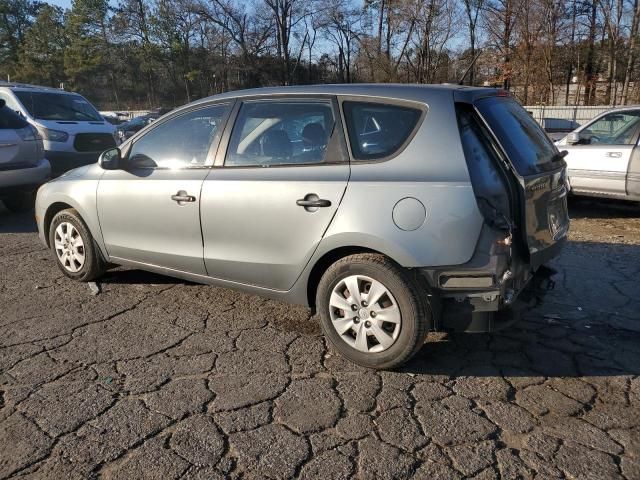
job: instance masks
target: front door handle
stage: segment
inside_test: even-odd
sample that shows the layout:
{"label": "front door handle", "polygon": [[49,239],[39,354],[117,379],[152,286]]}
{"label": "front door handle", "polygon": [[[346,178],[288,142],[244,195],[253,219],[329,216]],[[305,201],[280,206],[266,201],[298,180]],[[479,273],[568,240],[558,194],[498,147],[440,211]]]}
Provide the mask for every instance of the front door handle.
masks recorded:
{"label": "front door handle", "polygon": [[331,201],[324,199],[317,199],[313,200],[309,199],[300,199],[296,201],[297,206],[310,207],[314,207],[318,208],[323,207],[327,207],[331,206]]}
{"label": "front door handle", "polygon": [[172,200],[177,202],[179,205],[183,205],[186,203],[191,202],[195,202],[196,198],[195,196],[189,195],[186,191],[182,190],[180,190],[175,194],[171,196]]}

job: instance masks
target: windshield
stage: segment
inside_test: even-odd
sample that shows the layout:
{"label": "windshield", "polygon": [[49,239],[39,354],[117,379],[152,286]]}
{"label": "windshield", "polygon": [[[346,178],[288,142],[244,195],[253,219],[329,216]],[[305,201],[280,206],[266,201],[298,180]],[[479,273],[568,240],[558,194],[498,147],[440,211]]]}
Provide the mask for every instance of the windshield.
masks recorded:
{"label": "windshield", "polygon": [[147,125],[149,121],[148,117],[137,117],[123,124],[119,128],[122,130],[132,130],[136,129],[138,130]]}
{"label": "windshield", "polygon": [[476,106],[495,134],[517,172],[522,176],[535,174],[554,169],[557,165],[556,160],[557,149],[534,119],[515,101],[508,97],[491,97],[477,101]]}
{"label": "windshield", "polygon": [[14,91],[15,94],[27,110],[34,118],[44,120],[75,121],[103,121],[102,117],[88,101],[79,95],[62,93],[48,92]]}

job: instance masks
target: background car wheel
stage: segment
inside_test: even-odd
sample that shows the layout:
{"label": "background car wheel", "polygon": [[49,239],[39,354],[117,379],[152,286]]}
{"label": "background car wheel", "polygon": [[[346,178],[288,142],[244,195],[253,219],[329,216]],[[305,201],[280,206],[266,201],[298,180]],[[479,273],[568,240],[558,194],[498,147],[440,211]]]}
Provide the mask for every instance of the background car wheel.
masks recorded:
{"label": "background car wheel", "polygon": [[49,229],[49,237],[50,245],[57,263],[59,267],[65,275],[75,280],[85,282],[92,281],[104,273],[105,269],[104,264],[91,235],[88,229],[75,209],[67,209],[59,212],[54,216]]}
{"label": "background car wheel", "polygon": [[2,198],[2,200],[5,206],[11,211],[17,213],[21,213],[30,211],[34,207],[35,199],[35,194],[32,192],[25,192],[13,194],[9,197]]}
{"label": "background car wheel", "polygon": [[431,319],[426,300],[422,300],[416,283],[394,262],[385,256],[376,254],[356,254],[341,259],[329,267],[321,279],[317,290],[316,303],[320,316],[323,332],[332,345],[344,356],[355,363],[369,368],[384,369],[393,368],[403,364],[422,347]]}

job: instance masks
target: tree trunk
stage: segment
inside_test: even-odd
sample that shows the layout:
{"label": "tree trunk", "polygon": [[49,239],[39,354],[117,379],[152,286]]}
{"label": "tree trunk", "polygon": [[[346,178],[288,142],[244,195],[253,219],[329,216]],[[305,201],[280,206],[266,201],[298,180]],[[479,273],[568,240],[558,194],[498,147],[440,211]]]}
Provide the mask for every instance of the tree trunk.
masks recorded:
{"label": "tree trunk", "polygon": [[595,41],[597,22],[597,5],[598,0],[591,0],[591,5],[589,25],[588,47],[587,54],[587,58],[585,64],[585,84],[584,93],[585,105],[591,104],[595,95],[595,74],[594,70],[595,54]]}
{"label": "tree trunk", "polygon": [[622,90],[621,105],[627,105],[631,75],[633,71],[635,60],[635,54],[637,37],[640,18],[640,3],[638,0],[634,0],[633,7],[633,18],[630,33],[627,54],[627,62],[626,64],[624,81]]}

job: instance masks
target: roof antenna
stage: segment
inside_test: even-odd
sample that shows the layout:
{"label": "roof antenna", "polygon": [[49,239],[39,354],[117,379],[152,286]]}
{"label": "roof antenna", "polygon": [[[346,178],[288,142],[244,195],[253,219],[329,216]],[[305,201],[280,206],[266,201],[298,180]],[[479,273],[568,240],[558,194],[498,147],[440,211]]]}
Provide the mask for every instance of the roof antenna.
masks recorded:
{"label": "roof antenna", "polygon": [[464,73],[458,82],[458,85],[463,85],[463,83],[466,77],[469,73],[478,59],[482,52],[482,50],[481,50],[477,52],[477,53]]}

